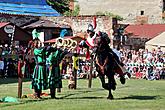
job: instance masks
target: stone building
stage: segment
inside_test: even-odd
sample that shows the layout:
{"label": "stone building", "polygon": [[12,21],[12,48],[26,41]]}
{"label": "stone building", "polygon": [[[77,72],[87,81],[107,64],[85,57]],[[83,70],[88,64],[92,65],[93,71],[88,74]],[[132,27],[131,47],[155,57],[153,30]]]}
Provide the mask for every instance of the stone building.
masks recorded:
{"label": "stone building", "polygon": [[75,33],[86,32],[87,28],[89,24],[93,24],[93,20],[95,16],[96,17],[96,21],[97,25],[95,30],[97,31],[101,31],[106,32],[110,35],[110,31],[112,28],[112,18],[104,16],[96,16],[92,15],[94,16],[85,16],[69,17],[40,17],[40,19],[53,21],[55,23],[63,24],[71,26],[71,27],[73,31],[73,35],[77,34]]}
{"label": "stone building", "polygon": [[95,15],[97,11],[98,12],[103,12],[107,11],[120,16],[124,18],[123,23],[133,24],[136,23],[142,23],[157,24],[163,23],[164,11],[165,7],[165,0],[77,0],[77,2],[74,2],[76,6],[77,3],[80,7],[80,15]]}

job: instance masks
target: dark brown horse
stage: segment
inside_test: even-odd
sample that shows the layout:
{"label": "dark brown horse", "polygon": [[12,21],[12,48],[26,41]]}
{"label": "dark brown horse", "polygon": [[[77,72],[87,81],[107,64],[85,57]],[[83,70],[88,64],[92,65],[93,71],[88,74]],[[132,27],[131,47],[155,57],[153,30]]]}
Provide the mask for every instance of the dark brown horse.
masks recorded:
{"label": "dark brown horse", "polygon": [[[96,36],[94,42],[94,44],[93,53],[95,57],[94,58],[96,69],[96,70],[101,81],[102,85],[103,88],[109,91],[108,97],[106,98],[111,99],[113,99],[113,96],[111,91],[116,89],[116,82],[114,76],[116,72],[116,70],[120,70],[118,68],[121,63],[119,60],[118,56],[115,54],[109,46],[110,40],[107,34],[102,32],[99,32]],[[120,80],[123,85],[125,82],[124,74],[119,74],[119,72],[118,73],[120,77]],[[86,43],[84,41],[81,46],[84,47],[88,48]],[[105,77],[109,78],[107,83]]]}
{"label": "dark brown horse", "polygon": [[[109,91],[108,97],[106,98],[111,99],[113,99],[113,96],[111,90],[115,90],[116,88],[116,83],[114,77],[115,73],[114,71],[115,65],[114,56],[115,58],[114,54],[110,48],[108,44],[109,44],[109,42],[105,35],[101,35],[97,37],[96,36],[95,47],[96,48],[95,55],[96,61],[95,63],[96,69],[98,73],[98,75],[101,81],[102,85],[103,88]],[[106,82],[105,75],[108,79],[108,82]]]}

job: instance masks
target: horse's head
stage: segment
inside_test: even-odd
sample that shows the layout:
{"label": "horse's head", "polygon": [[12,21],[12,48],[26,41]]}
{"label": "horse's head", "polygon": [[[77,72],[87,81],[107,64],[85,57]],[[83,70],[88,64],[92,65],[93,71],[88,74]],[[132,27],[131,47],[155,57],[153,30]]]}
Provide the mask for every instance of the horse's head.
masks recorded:
{"label": "horse's head", "polygon": [[103,32],[99,32],[97,36],[95,38],[94,43],[95,47],[94,45],[96,51],[97,48],[97,51],[100,51],[106,48],[110,42],[110,40],[107,34]]}

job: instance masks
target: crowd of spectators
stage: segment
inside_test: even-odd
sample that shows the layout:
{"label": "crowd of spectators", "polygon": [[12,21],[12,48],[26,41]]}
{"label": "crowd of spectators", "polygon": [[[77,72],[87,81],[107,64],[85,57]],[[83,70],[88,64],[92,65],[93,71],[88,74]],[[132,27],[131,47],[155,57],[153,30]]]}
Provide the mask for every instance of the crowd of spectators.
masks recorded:
{"label": "crowd of spectators", "polygon": [[[3,45],[0,45],[0,77],[4,78],[13,77],[17,77],[18,60],[18,58],[20,54],[22,55],[24,54],[26,49],[24,49],[26,48],[22,46],[18,47],[12,48],[8,45],[6,43],[5,45],[1,46]],[[25,61],[25,72],[24,77],[29,78],[31,77],[32,72],[35,65],[35,63],[34,58],[25,58],[24,61],[25,59],[24,63]]]}
{"label": "crowd of spectators", "polygon": [[161,50],[160,46],[158,49],[153,49],[152,51],[148,51],[148,49],[141,49],[137,51],[133,50],[128,50],[120,49],[120,56],[121,60],[128,71],[130,74],[131,72],[132,77],[139,79],[143,78],[148,80],[152,80],[165,79],[165,69],[164,65],[165,61],[165,53]]}
{"label": "crowd of spectators", "polygon": [[[165,79],[165,52],[162,51],[161,48],[157,48],[159,49],[154,49],[151,51],[146,50],[148,49],[139,49],[138,51],[134,50],[124,49],[113,49],[113,50],[118,56],[121,61],[124,65],[128,72],[131,73],[131,77],[134,78],[141,79],[141,78],[149,80],[152,80],[157,79],[155,80],[161,79]],[[16,77],[17,75],[17,69],[18,55],[17,57],[13,57],[7,58],[2,56],[4,56],[13,54],[14,55],[23,54],[25,49],[22,47],[15,49],[13,53],[13,51],[8,51],[10,50],[8,47],[4,46],[5,47],[0,47],[0,77]],[[35,66],[35,62],[34,58],[29,58],[31,59],[25,59],[25,77],[30,78],[32,73],[33,73],[33,69]],[[78,72],[78,76],[83,77],[84,77],[84,74],[82,73],[89,73],[90,66],[90,62],[82,61],[84,60],[80,60]],[[63,75],[72,73],[72,64],[70,61],[69,63],[67,59],[64,59],[61,64],[61,74]],[[83,74],[83,76],[79,76],[82,74]]]}

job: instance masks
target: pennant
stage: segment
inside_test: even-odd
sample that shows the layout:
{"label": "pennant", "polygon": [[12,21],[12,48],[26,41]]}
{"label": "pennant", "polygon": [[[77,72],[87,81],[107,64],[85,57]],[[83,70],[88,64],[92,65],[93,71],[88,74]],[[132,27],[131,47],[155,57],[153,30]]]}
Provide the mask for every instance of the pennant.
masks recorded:
{"label": "pennant", "polygon": [[63,29],[60,33],[60,37],[64,38],[64,36],[69,32],[65,29]]}

